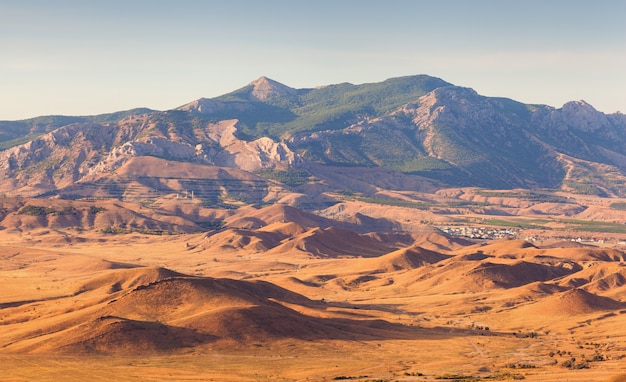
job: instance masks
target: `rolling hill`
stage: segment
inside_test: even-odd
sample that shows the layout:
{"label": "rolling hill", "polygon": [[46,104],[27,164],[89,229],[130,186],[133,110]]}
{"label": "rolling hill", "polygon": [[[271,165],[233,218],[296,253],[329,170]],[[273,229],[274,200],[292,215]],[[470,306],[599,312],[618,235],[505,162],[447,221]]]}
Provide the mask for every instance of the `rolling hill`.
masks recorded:
{"label": "rolling hill", "polygon": [[438,380],[603,380],[622,373],[625,352],[626,270],[625,118],[622,114],[604,115],[583,101],[570,102],[558,108],[484,96],[433,77],[419,75],[360,85],[344,83],[311,89],[295,89],[264,77],[221,97],[202,98],[167,111],[140,109],[89,117],[53,116],[0,123],[0,363],[8,380],[57,380],[61,378],[123,380]]}

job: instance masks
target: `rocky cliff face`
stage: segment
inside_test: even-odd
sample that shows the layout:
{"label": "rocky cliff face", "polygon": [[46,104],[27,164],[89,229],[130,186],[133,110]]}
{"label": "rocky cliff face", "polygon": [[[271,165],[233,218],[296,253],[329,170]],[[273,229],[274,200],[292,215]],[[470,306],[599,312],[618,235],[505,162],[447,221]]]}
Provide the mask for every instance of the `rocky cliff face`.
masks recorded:
{"label": "rocky cliff face", "polygon": [[[266,136],[253,141],[244,141],[236,137],[237,129],[237,120],[221,121],[215,124],[209,124],[207,130],[212,141],[208,143],[208,149],[207,155],[213,165],[239,168],[248,171],[257,171],[263,169],[277,169],[286,170],[299,162],[300,158],[283,142],[275,142]],[[204,145],[199,148],[204,151]]]}
{"label": "rocky cliff face", "polygon": [[500,188],[520,187],[527,188],[542,187],[561,188],[565,182],[586,183],[596,167],[593,163],[602,163],[612,176],[594,180],[599,193],[619,195],[624,172],[626,139],[626,119],[622,114],[604,115],[583,101],[566,103],[561,109],[538,105],[526,105],[507,99],[483,97],[471,89],[445,85],[383,116],[374,118],[367,116],[358,118],[342,129],[323,130],[294,136],[290,141],[291,146],[306,157],[333,163],[356,163],[366,166],[380,166],[436,178],[450,184]]}
{"label": "rocky cliff face", "polygon": [[34,195],[66,187],[76,182],[95,180],[113,173],[130,159],[137,157],[150,157],[215,166],[238,168],[247,171],[255,171],[263,169],[288,169],[301,160],[285,143],[275,142],[269,138],[262,138],[252,141],[245,141],[236,137],[238,121],[230,120],[193,126],[162,123],[162,116],[156,115],[128,119],[112,124],[77,124],[66,126],[0,153],[0,190],[4,192]]}
{"label": "rocky cliff face", "polygon": [[0,188],[6,192],[22,189],[36,193],[70,185],[91,171],[92,166],[102,157],[115,142],[120,133],[110,126],[87,124],[75,124],[62,127],[24,144],[11,148],[0,153]]}
{"label": "rocky cliff face", "polygon": [[341,130],[321,131],[299,136],[293,140],[293,147],[309,154],[312,148],[318,147],[316,153],[324,160],[341,163],[358,161],[366,166],[373,165],[386,167],[407,173],[415,173],[438,178],[452,184],[475,185],[486,187],[517,187],[558,186],[563,176],[563,170],[547,146],[533,138],[527,130],[527,115],[520,115],[515,112],[503,112],[508,106],[505,101],[480,96],[471,89],[452,87],[442,87],[399,108],[385,116],[376,118],[364,118]]}

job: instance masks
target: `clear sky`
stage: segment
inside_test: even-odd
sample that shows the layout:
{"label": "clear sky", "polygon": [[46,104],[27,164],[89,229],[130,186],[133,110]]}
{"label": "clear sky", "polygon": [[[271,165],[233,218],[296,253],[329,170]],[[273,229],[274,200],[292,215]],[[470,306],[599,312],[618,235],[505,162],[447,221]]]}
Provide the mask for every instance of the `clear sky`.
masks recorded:
{"label": "clear sky", "polygon": [[429,0],[307,0],[215,0],[0,0],[0,120],[14,120],[49,114],[92,115],[143,106],[166,111],[201,97],[214,97],[235,90],[263,75],[298,89],[344,82],[360,84],[406,75],[429,74],[460,86],[471,87],[483,95],[508,97],[519,101],[560,107],[567,101],[583,99],[605,113],[626,112],[626,0]]}

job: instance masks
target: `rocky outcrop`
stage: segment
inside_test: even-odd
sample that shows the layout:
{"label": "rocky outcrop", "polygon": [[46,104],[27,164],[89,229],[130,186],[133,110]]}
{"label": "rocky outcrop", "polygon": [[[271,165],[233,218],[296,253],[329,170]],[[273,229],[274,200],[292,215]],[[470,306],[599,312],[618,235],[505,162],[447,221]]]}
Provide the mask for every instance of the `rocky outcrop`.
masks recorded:
{"label": "rocky outcrop", "polygon": [[279,169],[286,170],[301,160],[284,142],[276,142],[266,137],[250,141],[237,138],[237,120],[229,120],[208,124],[198,129],[193,136],[185,133],[185,128],[176,125],[164,132],[159,118],[151,122],[145,119],[126,120],[110,125],[78,124],[63,127],[18,146],[0,152],[0,191],[23,193],[28,190],[28,195],[45,193],[85,180],[94,180],[112,173],[134,157],[155,157],[175,161],[242,169],[246,171],[256,171],[262,169]]}
{"label": "rocky outcrop", "polygon": [[144,141],[137,141],[127,142],[120,146],[113,148],[104,159],[88,170],[90,175],[113,171],[124,164],[127,160],[133,157],[146,156],[151,156],[170,159],[180,161],[186,161],[198,163],[212,164],[208,157],[200,150],[190,144],[175,142],[170,141],[164,138],[149,138]]}
{"label": "rocky outcrop", "polygon": [[210,126],[209,137],[213,138],[216,144],[211,146],[212,150],[209,150],[209,156],[215,165],[226,167],[234,167],[249,171],[256,171],[262,169],[280,169],[285,170],[302,161],[284,142],[276,142],[269,138],[265,137],[252,141],[245,141],[237,138],[235,134],[237,131],[237,121],[224,121]]}
{"label": "rocky outcrop", "polygon": [[224,112],[244,112],[253,110],[252,106],[243,102],[228,102],[228,103],[206,98],[200,98],[200,99],[193,101],[178,108],[177,110],[192,112],[196,112],[202,114],[218,114]]}

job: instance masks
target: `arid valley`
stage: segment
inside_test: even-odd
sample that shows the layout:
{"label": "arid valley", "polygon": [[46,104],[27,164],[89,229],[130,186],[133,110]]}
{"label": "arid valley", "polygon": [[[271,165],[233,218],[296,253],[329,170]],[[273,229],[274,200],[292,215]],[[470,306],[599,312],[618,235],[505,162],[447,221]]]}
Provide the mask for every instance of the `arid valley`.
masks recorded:
{"label": "arid valley", "polygon": [[601,113],[583,101],[571,102],[559,109],[486,96],[424,74],[359,85],[345,83],[310,89],[295,89],[264,77],[222,97],[198,99],[172,110],[158,111],[143,108],[89,117],[52,116],[0,123],[0,361],[3,381],[281,381],[413,381],[436,380],[623,381],[626,361],[626,189],[626,116]]}
{"label": "arid valley", "polygon": [[[202,380],[224,381],[297,380],[415,381],[436,380],[623,381],[626,350],[626,267],[624,215],[619,199],[559,194],[561,202],[539,201],[521,189],[497,192],[469,189],[443,189],[433,194],[411,194],[413,198],[429,199],[435,208],[381,205],[345,196],[340,202],[315,214],[282,204],[224,209],[205,208],[198,200],[168,197],[151,206],[107,200],[86,201],[5,198],[0,233],[0,357],[3,381],[110,380],[127,381]],[[223,223],[196,233],[145,232],[140,229],[113,230],[109,227],[146,227],[151,222],[170,222],[200,215]],[[505,237],[471,238],[460,232],[509,232]]]}

